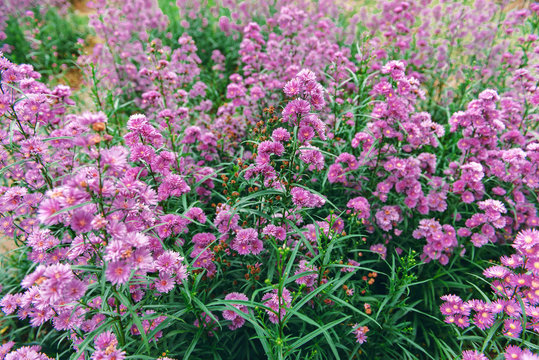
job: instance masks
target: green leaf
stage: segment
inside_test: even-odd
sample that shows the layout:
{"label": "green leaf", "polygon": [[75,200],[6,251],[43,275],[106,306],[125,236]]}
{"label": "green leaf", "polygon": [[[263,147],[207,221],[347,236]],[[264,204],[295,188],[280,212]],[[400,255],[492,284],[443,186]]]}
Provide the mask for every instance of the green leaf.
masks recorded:
{"label": "green leaf", "polygon": [[331,329],[337,325],[343,323],[348,320],[351,316],[346,316],[339,319],[331,322],[321,327],[320,325],[313,321],[308,321],[308,317],[301,315],[302,320],[303,320],[317,326],[318,329],[304,336],[301,336],[297,341],[290,345],[291,348],[295,349],[310,341],[315,338],[321,334],[324,335],[331,349],[336,360],[340,358],[334,342],[331,337],[327,332],[330,328]]}

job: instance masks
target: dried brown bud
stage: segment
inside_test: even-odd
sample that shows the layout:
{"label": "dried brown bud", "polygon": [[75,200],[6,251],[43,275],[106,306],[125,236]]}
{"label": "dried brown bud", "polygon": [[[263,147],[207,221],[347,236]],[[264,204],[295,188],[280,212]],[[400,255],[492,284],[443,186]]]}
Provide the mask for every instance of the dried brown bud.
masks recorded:
{"label": "dried brown bud", "polygon": [[92,129],[97,132],[100,132],[105,130],[106,128],[106,126],[104,122],[97,122],[92,124]]}

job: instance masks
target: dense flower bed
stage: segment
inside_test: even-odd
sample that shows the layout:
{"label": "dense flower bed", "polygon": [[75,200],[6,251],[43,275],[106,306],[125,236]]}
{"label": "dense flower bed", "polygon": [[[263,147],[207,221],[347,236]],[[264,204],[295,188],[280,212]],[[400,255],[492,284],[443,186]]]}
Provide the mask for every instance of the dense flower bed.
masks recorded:
{"label": "dense flower bed", "polygon": [[[19,247],[5,256],[0,305],[3,312],[0,359],[204,359],[208,358],[479,359],[539,359],[536,341],[539,330],[539,167],[537,60],[538,3],[508,10],[508,2],[414,1],[380,1],[377,9],[357,11],[348,1],[216,1],[210,6],[200,1],[94,0],[88,24],[100,41],[76,60],[87,78],[80,90],[45,80],[32,64],[15,64],[9,52],[0,57],[0,175],[0,233]],[[6,14],[19,14],[22,8],[6,7]]]}

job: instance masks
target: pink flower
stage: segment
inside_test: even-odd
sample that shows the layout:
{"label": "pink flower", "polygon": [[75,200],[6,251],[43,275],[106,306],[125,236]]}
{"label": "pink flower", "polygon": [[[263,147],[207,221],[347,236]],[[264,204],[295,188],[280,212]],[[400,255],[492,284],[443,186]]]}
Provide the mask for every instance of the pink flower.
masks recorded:
{"label": "pink flower", "polygon": [[51,198],[47,198],[42,201],[38,210],[38,219],[42,224],[47,225],[52,225],[57,224],[60,220],[60,214],[56,214],[61,210],[60,203],[55,199]]}
{"label": "pink flower", "polygon": [[6,355],[11,349],[15,344],[15,342],[11,341],[10,341],[0,346],[0,358],[4,358]]}
{"label": "pink flower", "polygon": [[185,213],[185,217],[186,217],[193,220],[203,224],[206,222],[207,218],[204,212],[201,208],[197,207],[192,207]]}
{"label": "pink flower", "polygon": [[483,330],[484,330],[491,327],[494,323],[495,318],[491,312],[487,311],[478,311],[473,317],[475,325],[479,328]]}
{"label": "pink flower", "polygon": [[268,225],[264,228],[262,234],[267,235],[273,236],[277,239],[282,241],[285,240],[286,236],[286,230],[282,227],[271,224],[269,225]]}
{"label": "pink flower", "polygon": [[[234,310],[223,310],[223,317],[224,319],[232,321],[232,325],[229,325],[230,330],[235,330],[243,326],[246,320]],[[225,300],[237,300],[248,301],[246,294],[234,292],[226,295]],[[246,314],[248,313],[248,309],[246,305],[242,304],[236,304],[232,303],[231,305],[238,310]]]}
{"label": "pink flower", "polygon": [[293,125],[298,123],[298,117],[308,114],[310,111],[310,103],[302,99],[297,99],[289,102],[284,109],[282,113],[283,119],[284,120],[289,122]]}
{"label": "pink flower", "polygon": [[473,350],[466,350],[468,351],[463,351],[462,356],[462,360],[488,360],[488,358],[483,354],[477,351]]}
{"label": "pink flower", "polygon": [[131,271],[130,267],[123,261],[113,261],[108,264],[106,271],[106,277],[112,284],[116,285],[120,285],[124,284],[129,280]]}
{"label": "pink flower", "polygon": [[500,214],[505,214],[507,211],[503,203],[498,200],[489,199],[484,201],[478,202],[478,205],[480,209],[485,211],[488,221],[493,221],[497,220],[500,216]]}
{"label": "pink flower", "polygon": [[308,148],[304,148],[300,149],[300,153],[299,158],[304,162],[310,166],[307,168],[311,171],[317,170],[319,171],[324,168],[324,158],[323,154],[319,150],[319,149],[313,146],[309,146]]}
{"label": "pink flower", "polygon": [[216,240],[215,236],[213,234],[209,233],[200,233],[193,236],[192,240],[195,245],[195,247],[191,256],[195,255],[196,256],[197,255]]}
{"label": "pink flower", "polygon": [[125,359],[125,352],[117,349],[118,342],[115,335],[111,331],[107,331],[98,335],[94,341],[96,350],[92,355],[91,360],[121,360]]}
{"label": "pink flower", "polygon": [[382,230],[387,231],[391,230],[396,224],[402,220],[400,207],[396,206],[384,206],[382,209],[376,212],[376,220],[378,224]]}
{"label": "pink flower", "polygon": [[316,81],[316,75],[312,70],[306,69],[305,68],[298,72],[297,77],[299,79],[304,83],[311,81]]}
{"label": "pink flower", "polygon": [[375,244],[370,247],[370,249],[372,252],[380,254],[381,258],[384,259],[386,258],[387,249],[384,245],[380,243],[381,244]]}
{"label": "pink flower", "polygon": [[517,346],[513,345],[509,345],[505,350],[505,354],[504,355],[506,360],[517,360],[521,358],[522,350]]}
{"label": "pink flower", "polygon": [[258,145],[258,154],[256,160],[257,164],[266,164],[270,162],[270,155],[275,155],[279,156],[283,154],[284,150],[284,146],[280,142],[264,141]]}
{"label": "pink flower", "polygon": [[340,271],[343,272],[354,272],[358,270],[354,267],[359,267],[360,265],[360,263],[352,259],[348,259],[347,264],[342,267]]}
{"label": "pink flower", "polygon": [[248,228],[246,229],[242,229],[238,231],[235,238],[231,243],[231,248],[236,251],[241,255],[246,255],[250,253],[256,254],[260,253],[263,249],[263,244],[258,238],[258,234],[256,230],[252,228]]}
{"label": "pink flower", "polygon": [[128,130],[137,132],[143,129],[144,126],[149,124],[148,120],[145,115],[141,114],[135,114],[131,115],[127,123],[127,126]]}
{"label": "pink flower", "polygon": [[367,326],[359,326],[357,323],[356,325],[355,323],[353,332],[356,338],[356,342],[360,344],[363,344],[367,339],[366,333],[370,330],[369,329]]}
{"label": "pink flower", "polygon": [[158,291],[162,293],[167,293],[171,291],[174,287],[174,281],[170,276],[166,275],[160,275],[158,279],[155,282],[155,286],[157,290]]}
{"label": "pink flower", "polygon": [[43,251],[47,250],[59,244],[60,241],[52,235],[49,229],[40,229],[33,232],[28,236],[27,241],[27,245],[33,248],[34,250]]}
{"label": "pink flower", "polygon": [[94,210],[92,206],[89,206],[75,210],[71,218],[70,225],[72,229],[78,233],[82,233],[89,232],[92,228],[92,221],[94,217]]}
{"label": "pink flower", "polygon": [[481,247],[484,245],[488,243],[488,238],[485,236],[478,233],[474,233],[472,236],[471,241],[475,247]]}
{"label": "pink flower", "polygon": [[110,347],[115,347],[118,343],[116,336],[110,330],[108,331],[103,332],[96,337],[94,341],[97,350],[102,350],[106,349]]}
{"label": "pink flower", "polygon": [[504,279],[509,273],[510,275],[510,270],[503,266],[496,265],[488,268],[484,270],[483,275],[487,278],[493,278]]}
{"label": "pink flower", "polygon": [[348,207],[354,210],[355,211],[353,212],[357,214],[358,219],[368,219],[370,216],[370,205],[366,198],[360,196],[352,199],[348,201],[347,206]]}
{"label": "pink flower", "polygon": [[2,307],[2,311],[7,315],[9,315],[16,311],[17,307],[18,307],[17,300],[17,296],[12,294],[6,294],[0,301],[0,306]]}
{"label": "pink flower", "polygon": [[517,249],[524,250],[532,249],[539,244],[539,231],[535,229],[528,229],[520,232],[517,235],[512,246]]}
{"label": "pink flower", "polygon": [[336,163],[329,166],[328,177],[329,182],[332,183],[339,182],[344,184],[347,182],[344,170],[340,164]]}
{"label": "pink flower", "polygon": [[473,202],[474,201],[474,197],[472,193],[469,191],[465,191],[461,196],[463,202],[467,204],[469,204]]}
{"label": "pink flower", "polygon": [[318,268],[313,265],[308,265],[307,260],[301,260],[299,266],[294,275],[298,275],[309,272],[315,272],[313,273],[307,274],[296,279],[295,282],[300,285],[304,285],[309,288],[313,287],[318,278],[318,273],[317,275]]}
{"label": "pink flower", "polygon": [[289,132],[285,129],[281,127],[277,128],[272,132],[272,138],[274,141],[283,142],[287,142],[289,141],[291,137]]}
{"label": "pink flower", "polygon": [[325,199],[315,194],[313,194],[309,191],[305,189],[299,187],[295,187],[291,189],[290,193],[292,196],[292,201],[296,206],[300,207],[322,207],[325,203]]}
{"label": "pink flower", "polygon": [[171,174],[166,177],[161,184],[158,189],[158,194],[159,200],[164,200],[171,196],[180,196],[185,193],[188,193],[191,189],[184,180],[181,176],[175,174]]}
{"label": "pink flower", "polygon": [[181,262],[183,259],[180,254],[172,250],[168,250],[159,255],[155,263],[155,267],[160,273],[167,274],[171,274],[175,272],[181,264]]}
{"label": "pink flower", "polygon": [[307,143],[312,139],[313,139],[315,134],[313,128],[309,126],[302,126],[298,131],[298,139],[300,143]]}
{"label": "pink flower", "polygon": [[521,332],[522,332],[522,326],[520,321],[515,319],[505,319],[504,322],[504,327],[503,334],[507,336],[517,338],[519,337]]}
{"label": "pink flower", "polygon": [[[44,354],[39,352],[42,348],[39,346],[35,346],[29,347],[25,346],[18,349],[7,354],[4,360],[53,360]],[[119,358],[118,360],[123,360],[123,358]]]}
{"label": "pink flower", "polygon": [[299,78],[295,78],[286,83],[286,84],[283,89],[284,92],[287,97],[294,97],[299,95],[302,88],[302,86],[301,82]]}
{"label": "pink flower", "polygon": [[263,303],[266,306],[274,311],[266,310],[270,321],[275,324],[279,323],[280,320],[282,320],[286,313],[286,309],[290,307],[292,299],[290,292],[285,287],[282,290],[281,296],[279,296],[279,290],[275,289],[268,293],[267,293],[262,297],[262,301],[267,300]]}

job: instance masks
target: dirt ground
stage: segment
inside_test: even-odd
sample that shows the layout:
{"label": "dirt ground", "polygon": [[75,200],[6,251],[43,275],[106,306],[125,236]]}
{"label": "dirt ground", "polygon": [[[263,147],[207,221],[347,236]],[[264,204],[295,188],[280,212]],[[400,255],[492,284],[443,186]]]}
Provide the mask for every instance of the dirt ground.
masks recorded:
{"label": "dirt ground", "polygon": [[7,238],[2,238],[2,240],[0,242],[0,254],[5,254],[10,251],[16,249],[17,247],[14,242],[13,239]]}
{"label": "dirt ground", "polygon": [[71,0],[72,6],[76,12],[77,12],[83,15],[87,15],[91,13],[92,13],[92,9],[90,9],[87,5],[87,4],[89,0]]}

